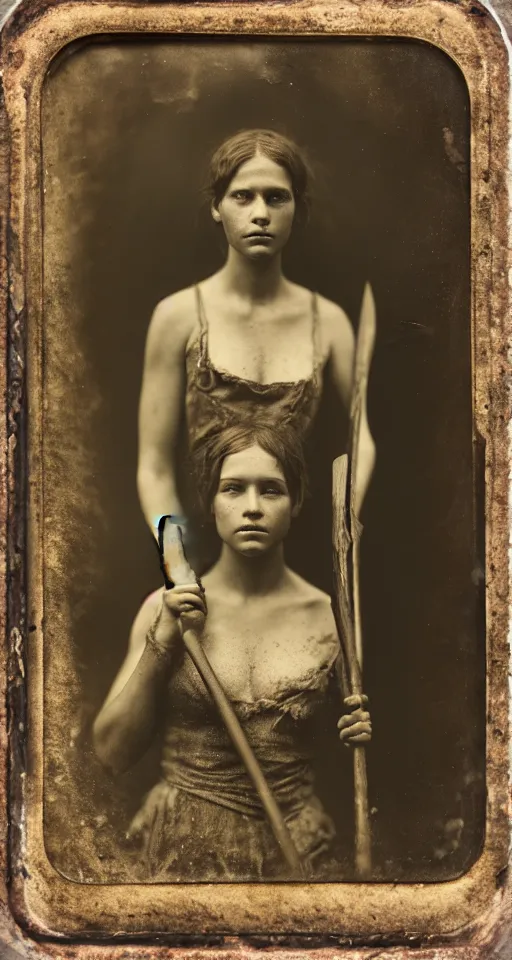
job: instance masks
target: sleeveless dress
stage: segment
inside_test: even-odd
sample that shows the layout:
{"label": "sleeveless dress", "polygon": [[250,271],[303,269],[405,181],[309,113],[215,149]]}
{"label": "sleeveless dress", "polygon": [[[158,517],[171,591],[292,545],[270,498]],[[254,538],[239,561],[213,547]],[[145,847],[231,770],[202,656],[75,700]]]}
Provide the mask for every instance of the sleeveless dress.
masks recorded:
{"label": "sleeveless dress", "polygon": [[[191,661],[186,656],[181,669],[171,678],[161,764],[161,780],[149,793],[129,829],[130,841],[135,844],[134,880],[141,882],[204,881],[248,881],[288,879],[287,868],[255,790]],[[232,703],[279,805],[307,871],[315,878],[326,879],[339,873],[339,860],[335,859],[335,827],[315,793],[312,761],[324,736],[319,730],[335,685],[333,667],[338,651],[337,640],[327,655],[320,642],[318,667],[299,684],[293,683],[275,699]],[[316,293],[311,298],[312,371],[310,377],[298,381],[261,384],[218,369],[211,362],[208,349],[208,327],[200,287],[195,286],[199,333],[186,350],[186,442],[190,451],[217,429],[252,420],[270,425],[285,422],[306,437],[318,410],[322,392],[322,364],[318,341],[318,307]],[[216,545],[209,541],[209,530],[198,522],[196,548],[203,553],[204,567],[213,562]],[[192,486],[185,482],[184,499],[190,498]],[[332,711],[332,729],[340,711]]]}
{"label": "sleeveless dress", "polygon": [[[188,656],[171,679],[161,763],[161,780],[147,796],[128,833],[136,847],[137,879],[141,882],[200,881],[252,881],[288,878],[288,871],[257,794],[202,681]],[[316,796],[312,761],[324,737],[327,719],[332,730],[340,710],[326,711],[326,705],[335,699],[334,665],[339,650],[337,638],[318,639],[318,664],[299,680],[289,681],[274,699],[260,699],[253,702],[231,701],[277,801],[310,878],[327,879],[333,872],[335,833],[334,823]]]}
{"label": "sleeveless dress", "polygon": [[208,326],[200,286],[195,286],[198,320],[198,334],[186,350],[186,390],[185,405],[189,448],[193,448],[212,432],[220,428],[248,422],[252,419],[268,424],[286,423],[298,431],[300,436],[306,436],[318,409],[322,390],[322,367],[318,339],[319,325],[317,296],[313,293],[311,300],[312,372],[309,378],[296,381],[263,384],[236,376],[214,366],[210,360],[208,348]]}

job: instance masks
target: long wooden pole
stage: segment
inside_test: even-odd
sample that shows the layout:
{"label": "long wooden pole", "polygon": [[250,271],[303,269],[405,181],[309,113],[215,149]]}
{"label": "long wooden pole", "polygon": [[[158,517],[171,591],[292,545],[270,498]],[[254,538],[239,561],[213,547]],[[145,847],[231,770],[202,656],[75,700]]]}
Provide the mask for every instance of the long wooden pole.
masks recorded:
{"label": "long wooden pole", "polygon": [[285,821],[253,751],[234,711],[209,662],[195,631],[190,629],[182,631],[184,645],[212,698],[236,749],[259,796],[275,837],[287,863],[296,879],[304,879],[305,875],[302,863]]}
{"label": "long wooden pole", "polygon": [[[212,668],[195,631],[189,628],[182,630],[183,643],[187,652],[199,673],[214,702],[235,747],[259,796],[275,837],[294,879],[305,879],[305,870],[282,814],[233,708]],[[185,556],[180,526],[169,516],[162,519],[159,539],[162,569],[167,587],[173,584],[185,584],[198,581]]]}
{"label": "long wooden pole", "polygon": [[[344,658],[345,695],[348,681],[349,692],[348,705],[356,707],[363,704],[362,671],[363,645],[360,600],[360,539],[362,528],[355,509],[360,471],[360,443],[361,429],[366,417],[366,402],[368,378],[375,339],[375,307],[371,289],[368,283],[364,292],[355,353],[352,395],[350,414],[349,453],[335,460],[333,466],[333,552],[335,579],[335,612]],[[354,749],[355,858],[357,874],[363,879],[371,874],[371,834],[365,748],[358,744]]]}
{"label": "long wooden pole", "polygon": [[[356,707],[362,704],[362,681],[355,643],[352,590],[349,555],[353,545],[346,521],[347,511],[347,496],[348,458],[346,454],[334,461],[333,468],[333,546],[335,581],[334,611],[342,648],[342,661],[339,666],[338,672],[347,705]],[[353,749],[354,779],[355,847],[356,874],[361,878],[367,878],[371,872],[371,837],[365,751],[364,745],[356,745]]]}

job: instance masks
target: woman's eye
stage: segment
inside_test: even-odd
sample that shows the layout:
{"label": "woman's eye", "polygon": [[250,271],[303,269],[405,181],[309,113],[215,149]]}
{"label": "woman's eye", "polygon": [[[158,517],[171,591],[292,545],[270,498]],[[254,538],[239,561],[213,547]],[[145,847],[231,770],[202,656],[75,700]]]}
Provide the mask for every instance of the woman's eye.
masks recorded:
{"label": "woman's eye", "polygon": [[236,494],[241,492],[241,488],[240,485],[234,484],[229,484],[222,487],[221,493],[227,493]]}
{"label": "woman's eye", "polygon": [[289,193],[279,192],[274,192],[267,197],[267,202],[273,205],[277,205],[285,203],[291,199]]}
{"label": "woman's eye", "polygon": [[266,487],[263,491],[263,495],[274,497],[283,495],[283,491],[279,488],[275,487]]}
{"label": "woman's eye", "polygon": [[233,199],[237,201],[246,202],[250,199],[250,195],[249,191],[238,190],[240,191],[234,191],[232,194]]}

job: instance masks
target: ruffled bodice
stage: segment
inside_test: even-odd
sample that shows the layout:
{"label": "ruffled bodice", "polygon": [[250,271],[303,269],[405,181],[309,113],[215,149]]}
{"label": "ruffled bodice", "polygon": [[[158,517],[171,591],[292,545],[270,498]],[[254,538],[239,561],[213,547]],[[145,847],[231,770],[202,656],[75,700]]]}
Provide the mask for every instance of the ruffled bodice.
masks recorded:
{"label": "ruffled bodice", "polygon": [[[162,782],[150,793],[131,830],[143,836],[145,870],[154,878],[207,879],[260,879],[285,876],[281,854],[269,826],[256,791],[192,662],[187,657],[171,681],[162,756]],[[276,698],[232,703],[304,860],[314,873],[329,855],[335,835],[334,826],[316,797],[312,764],[317,744],[318,721],[333,688],[333,669],[338,650],[337,642],[319,644],[320,661],[302,677],[282,686]]]}
{"label": "ruffled bodice", "polygon": [[208,347],[208,327],[199,287],[196,286],[198,317],[198,335],[188,347],[186,354],[186,394],[185,401],[188,441],[190,449],[202,442],[213,430],[256,419],[261,423],[275,424],[284,423],[296,430],[300,436],[305,437],[318,409],[322,388],[321,361],[318,339],[318,311],[316,295],[312,295],[312,341],[313,363],[311,376],[297,381],[264,384],[237,376],[214,366],[210,359]]}

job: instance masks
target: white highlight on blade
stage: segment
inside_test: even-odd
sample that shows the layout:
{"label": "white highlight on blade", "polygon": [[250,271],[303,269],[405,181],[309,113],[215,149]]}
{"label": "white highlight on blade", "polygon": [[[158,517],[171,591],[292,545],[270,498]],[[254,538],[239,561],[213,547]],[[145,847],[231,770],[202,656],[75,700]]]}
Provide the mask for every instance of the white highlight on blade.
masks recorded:
{"label": "white highlight on blade", "polygon": [[163,535],[163,558],[166,571],[168,578],[173,581],[176,585],[192,583],[196,582],[196,576],[189,564],[186,558],[183,545],[183,536],[180,524],[174,521],[171,517],[167,517],[164,524]]}

